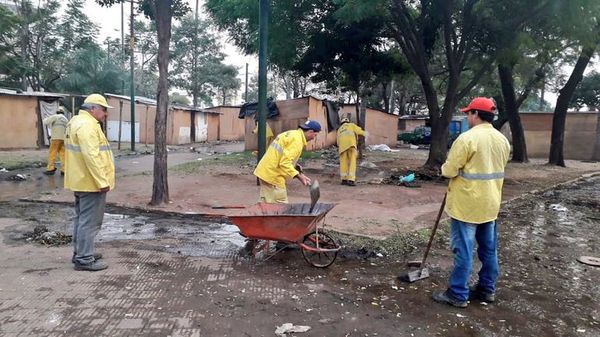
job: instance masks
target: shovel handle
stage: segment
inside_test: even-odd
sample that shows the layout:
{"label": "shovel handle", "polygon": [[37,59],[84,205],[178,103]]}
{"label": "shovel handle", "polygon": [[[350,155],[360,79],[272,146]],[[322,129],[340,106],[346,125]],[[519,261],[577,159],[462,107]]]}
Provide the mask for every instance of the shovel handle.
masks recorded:
{"label": "shovel handle", "polygon": [[421,263],[421,270],[425,267],[425,263],[432,244],[435,235],[438,227],[441,216],[445,207],[447,195],[445,192],[442,202],[431,234],[429,240],[428,244]]}

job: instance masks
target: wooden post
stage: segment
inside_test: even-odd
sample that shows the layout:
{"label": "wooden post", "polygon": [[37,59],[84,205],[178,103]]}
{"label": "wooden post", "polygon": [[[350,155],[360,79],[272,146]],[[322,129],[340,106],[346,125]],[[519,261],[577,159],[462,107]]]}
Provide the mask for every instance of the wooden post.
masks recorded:
{"label": "wooden post", "polygon": [[121,98],[119,101],[120,110],[119,108],[119,115],[118,134],[118,150],[122,149],[121,148],[121,142],[122,124],[122,118],[123,106],[123,102]]}

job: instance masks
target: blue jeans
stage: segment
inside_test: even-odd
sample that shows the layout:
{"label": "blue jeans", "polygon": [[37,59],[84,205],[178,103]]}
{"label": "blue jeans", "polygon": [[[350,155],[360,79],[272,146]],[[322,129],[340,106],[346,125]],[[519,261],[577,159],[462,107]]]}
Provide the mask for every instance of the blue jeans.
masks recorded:
{"label": "blue jeans", "polygon": [[482,265],[479,275],[479,281],[478,286],[480,290],[486,293],[495,293],[496,280],[499,273],[499,268],[497,256],[497,234],[495,221],[479,224],[472,224],[453,219],[451,222],[450,245],[454,255],[454,267],[449,280],[448,291],[449,295],[460,301],[466,301],[469,296],[468,282],[472,267],[474,242],[476,241],[478,245],[477,253]]}

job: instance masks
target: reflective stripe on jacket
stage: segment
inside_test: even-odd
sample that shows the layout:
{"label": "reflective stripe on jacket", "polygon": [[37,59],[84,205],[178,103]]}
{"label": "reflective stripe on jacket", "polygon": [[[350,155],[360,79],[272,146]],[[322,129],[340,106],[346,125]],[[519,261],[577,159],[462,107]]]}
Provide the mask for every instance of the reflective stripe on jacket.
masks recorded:
{"label": "reflective stripe on jacket", "polygon": [[112,190],[115,185],[115,171],[112,152],[109,144],[97,120],[85,110],[80,110],[78,115],[73,117],[67,125],[65,144],[66,151],[65,162],[65,170],[64,187],[70,190],[80,192],[96,192],[103,188],[108,186]]}
{"label": "reflective stripe on jacket", "polygon": [[352,147],[357,148],[357,136],[364,136],[365,134],[363,129],[357,125],[353,123],[348,122],[342,124],[337,131],[337,142],[339,154]]}
{"label": "reflective stripe on jacket", "polygon": [[505,136],[495,129],[487,122],[474,127],[457,138],[450,149],[447,160],[442,167],[442,175],[450,179],[445,211],[453,218],[465,222],[476,224],[484,223],[496,219],[500,208],[505,166],[509,158],[510,150],[510,145]]}
{"label": "reflective stripe on jacket", "polygon": [[254,172],[255,176],[270,184],[281,188],[285,188],[286,180],[294,177],[300,173],[295,169],[295,165],[301,154],[303,149],[307,143],[304,133],[300,128],[296,130],[290,130],[279,134],[267,149],[267,151],[258,164]]}
{"label": "reflective stripe on jacket", "polygon": [[64,115],[60,114],[56,114],[51,116],[50,116],[43,119],[43,124],[50,126],[51,139],[56,140],[64,140],[65,136],[65,131],[68,120]]}

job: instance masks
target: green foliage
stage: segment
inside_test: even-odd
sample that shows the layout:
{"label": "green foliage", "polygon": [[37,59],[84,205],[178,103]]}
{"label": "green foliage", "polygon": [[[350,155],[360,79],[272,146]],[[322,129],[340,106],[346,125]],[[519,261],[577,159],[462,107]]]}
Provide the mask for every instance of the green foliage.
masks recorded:
{"label": "green foliage", "polygon": [[193,16],[189,15],[182,18],[181,23],[173,31],[172,65],[171,80],[174,85],[187,91],[194,99],[196,106],[200,101],[212,106],[212,97],[217,93],[221,93],[222,97],[226,97],[228,91],[238,89],[241,83],[237,78],[237,68],[223,63],[224,55],[221,51],[215,35],[210,32],[208,21],[196,20]]}
{"label": "green foliage", "polygon": [[75,51],[67,62],[65,67],[66,71],[63,77],[57,83],[56,87],[58,91],[77,94],[84,94],[94,92],[98,92],[103,93],[107,92],[114,93],[120,93],[122,84],[126,77],[126,72],[115,61],[110,58],[108,54],[97,45],[92,44]]}
{"label": "green foliage", "polygon": [[585,106],[591,111],[598,111],[600,108],[600,73],[594,71],[585,76],[576,89],[571,102],[570,106],[579,110]]}
{"label": "green foliage", "polygon": [[68,0],[65,13],[61,18],[57,33],[62,38],[61,47],[60,46],[61,51],[64,55],[68,55],[70,52],[87,47],[88,45],[95,44],[94,39],[98,33],[99,29],[97,25],[93,23],[83,11],[83,0]]}
{"label": "green foliage", "polygon": [[19,80],[18,71],[16,71],[20,65],[20,53],[17,52],[18,31],[19,19],[14,13],[4,6],[0,6],[0,85],[10,87],[15,87],[19,86]]}
{"label": "green foliage", "polygon": [[169,96],[169,100],[171,103],[185,105],[190,105],[190,101],[188,97],[184,95],[174,92]]}
{"label": "green foliage", "polygon": [[[138,5],[138,11],[144,13],[145,16],[152,20],[156,20],[156,12],[154,7],[156,1],[169,1],[171,4],[172,13],[173,17],[182,17],[191,10],[187,3],[183,0],[143,0],[134,2]],[[129,3],[129,0],[94,0],[102,6],[111,6],[118,3]]]}
{"label": "green foliage", "polygon": [[[258,74],[250,74],[248,81],[248,97],[247,102],[258,102]],[[270,97],[276,100],[278,96],[277,95],[276,89],[274,85],[276,82],[272,76],[267,79],[268,88],[267,89],[267,97]],[[242,92],[241,97],[243,100],[245,97],[245,92]]]}

